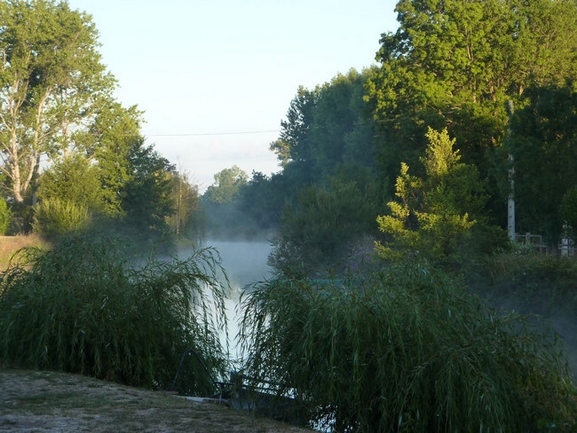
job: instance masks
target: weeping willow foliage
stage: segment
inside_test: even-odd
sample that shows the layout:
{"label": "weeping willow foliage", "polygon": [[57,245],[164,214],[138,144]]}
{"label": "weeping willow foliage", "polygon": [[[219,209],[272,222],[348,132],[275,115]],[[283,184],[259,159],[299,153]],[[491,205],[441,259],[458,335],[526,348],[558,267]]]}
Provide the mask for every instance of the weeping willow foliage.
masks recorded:
{"label": "weeping willow foliage", "polygon": [[309,421],[330,427],[337,432],[527,432],[554,426],[555,431],[575,431],[576,401],[573,387],[560,343],[555,335],[529,318],[514,314],[498,315],[444,274],[419,263],[406,263],[388,269],[366,280],[319,281],[280,279],[258,284],[244,296],[240,335],[246,358],[246,374],[259,382],[268,381],[276,384],[274,391],[279,395],[292,396],[309,410]]}
{"label": "weeping willow foliage", "polygon": [[165,389],[171,388],[183,354],[187,353],[175,386],[182,392],[204,394],[215,391],[211,378],[218,378],[225,368],[225,352],[218,333],[226,327],[224,300],[228,286],[220,283],[218,277],[222,271],[218,255],[211,249],[198,250],[186,259],[161,260],[153,258],[137,263],[122,254],[122,244],[112,239],[91,239],[84,235],[64,241],[51,251],[30,248],[20,251],[18,264],[12,263],[2,276],[0,287],[0,360],[9,365],[80,373],[131,385]]}

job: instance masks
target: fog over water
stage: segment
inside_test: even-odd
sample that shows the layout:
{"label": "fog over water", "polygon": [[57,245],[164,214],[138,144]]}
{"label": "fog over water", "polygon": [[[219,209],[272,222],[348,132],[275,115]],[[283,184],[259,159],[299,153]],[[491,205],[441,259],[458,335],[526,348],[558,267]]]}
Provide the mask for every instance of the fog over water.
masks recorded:
{"label": "fog over water", "polygon": [[222,260],[222,265],[226,272],[232,287],[232,291],[226,302],[228,325],[228,330],[231,356],[234,360],[238,360],[240,356],[237,346],[236,336],[238,332],[238,322],[239,318],[236,314],[240,296],[244,287],[272,276],[272,269],[267,263],[268,257],[272,249],[270,243],[266,241],[238,241],[206,240],[205,246],[215,248],[219,253]]}
{"label": "fog over water", "polygon": [[217,241],[207,240],[205,246],[213,246],[219,253],[222,260],[222,264],[226,271],[235,292],[239,292],[243,287],[271,276],[272,270],[267,264],[268,257],[272,249],[271,243],[264,241]]}

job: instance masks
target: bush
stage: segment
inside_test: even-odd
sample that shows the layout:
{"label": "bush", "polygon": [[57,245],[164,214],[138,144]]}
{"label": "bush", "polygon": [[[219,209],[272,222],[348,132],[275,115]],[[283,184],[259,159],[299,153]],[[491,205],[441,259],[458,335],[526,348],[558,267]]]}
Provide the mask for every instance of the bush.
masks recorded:
{"label": "bush", "polygon": [[0,235],[5,235],[9,232],[12,217],[12,213],[5,200],[0,199]]}
{"label": "bush", "polygon": [[69,233],[86,229],[90,226],[92,218],[87,206],[57,199],[47,199],[40,202],[35,209],[33,227],[34,231],[49,238],[58,238]]}
{"label": "bush", "polygon": [[63,240],[53,251],[34,248],[21,250],[19,264],[12,264],[4,273],[0,286],[0,360],[11,365],[29,368],[51,369],[83,374],[135,386],[164,389],[171,387],[184,353],[192,352],[180,371],[177,387],[182,392],[199,394],[215,392],[212,379],[224,372],[225,358],[218,332],[226,326],[224,310],[225,287],[216,279],[221,270],[219,258],[212,249],[198,250],[185,260],[162,261],[150,258],[139,265],[122,255],[123,247],[113,239],[78,236]]}
{"label": "bush", "polygon": [[339,281],[321,281],[281,279],[259,284],[244,297],[241,336],[246,356],[246,373],[257,380],[273,382],[278,396],[292,396],[310,411],[309,421],[327,425],[337,432],[485,432],[527,432],[555,423],[558,431],[574,431],[577,409],[572,386],[560,344],[554,333],[517,314],[497,315],[446,275],[422,263],[415,262],[394,266],[366,280],[355,278]]}

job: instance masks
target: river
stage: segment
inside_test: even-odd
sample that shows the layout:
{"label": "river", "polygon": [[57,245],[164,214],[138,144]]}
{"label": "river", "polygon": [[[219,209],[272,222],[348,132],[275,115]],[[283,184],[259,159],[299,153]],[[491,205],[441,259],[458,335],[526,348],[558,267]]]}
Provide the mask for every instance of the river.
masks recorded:
{"label": "river", "polygon": [[240,296],[243,288],[248,285],[270,277],[272,273],[272,269],[267,263],[268,257],[272,249],[270,243],[266,241],[237,241],[207,240],[204,246],[210,246],[216,249],[219,253],[222,260],[222,265],[226,272],[230,282],[232,290],[225,303],[227,311],[228,331],[231,357],[233,361],[240,359],[240,354],[236,337],[239,329],[238,324],[239,317],[236,314]]}

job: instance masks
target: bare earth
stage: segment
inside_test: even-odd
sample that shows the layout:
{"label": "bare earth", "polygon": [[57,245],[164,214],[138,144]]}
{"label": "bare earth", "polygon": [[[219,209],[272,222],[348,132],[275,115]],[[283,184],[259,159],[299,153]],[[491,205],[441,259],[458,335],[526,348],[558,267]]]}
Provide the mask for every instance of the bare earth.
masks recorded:
{"label": "bare earth", "polygon": [[272,420],[236,411],[224,405],[206,401],[191,401],[185,398],[169,394],[127,387],[77,375],[44,371],[0,370],[0,432],[28,433],[115,432],[148,432],[207,433],[226,432],[257,433],[282,432],[303,433],[312,431],[291,426]]}

